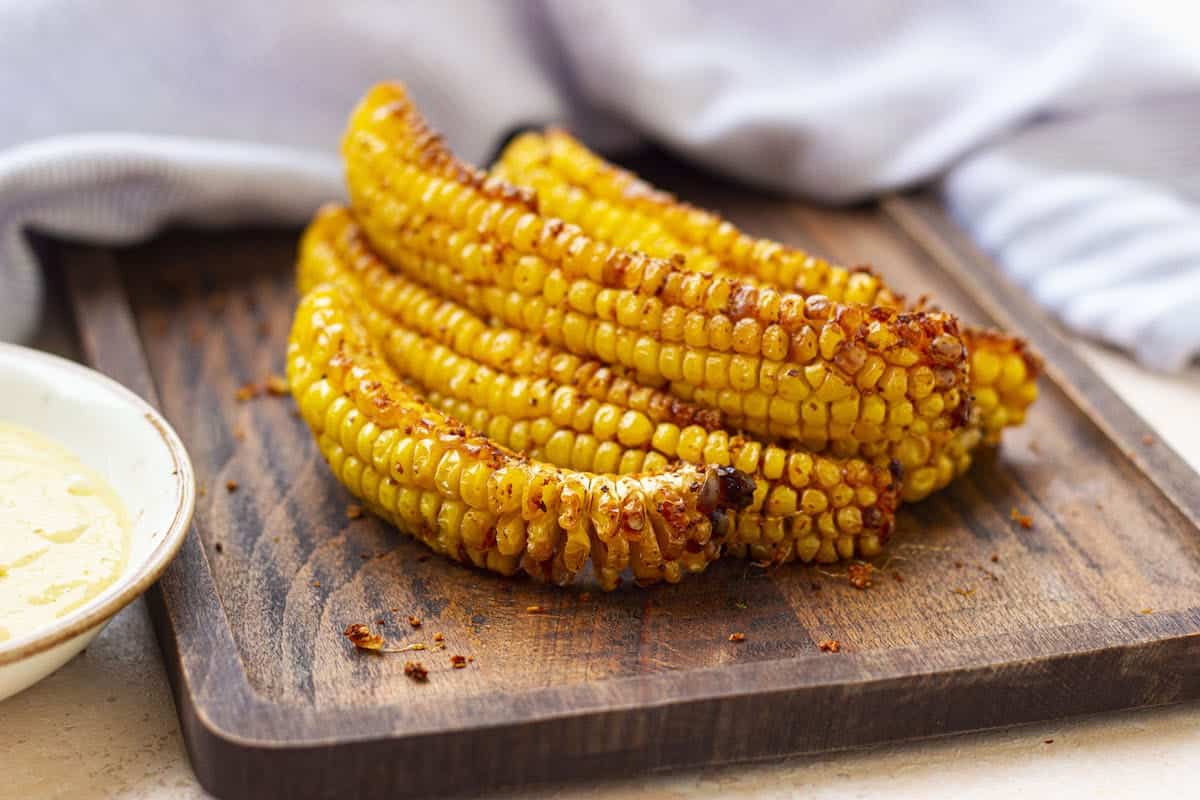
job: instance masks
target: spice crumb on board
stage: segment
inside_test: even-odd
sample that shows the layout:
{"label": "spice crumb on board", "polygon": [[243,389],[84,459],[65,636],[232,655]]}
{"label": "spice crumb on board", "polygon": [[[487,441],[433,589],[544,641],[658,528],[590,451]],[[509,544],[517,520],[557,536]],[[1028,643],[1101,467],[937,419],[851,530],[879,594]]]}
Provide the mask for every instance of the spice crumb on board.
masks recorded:
{"label": "spice crumb on board", "polygon": [[407,620],[409,625],[414,628],[419,628],[422,624],[422,620],[415,616],[409,616]]}
{"label": "spice crumb on board", "polygon": [[542,614],[546,613],[546,608],[542,605],[531,605],[527,606],[525,610],[527,614]]}
{"label": "spice crumb on board", "polygon": [[241,385],[235,392],[235,399],[239,402],[245,402],[258,396],[260,392],[260,387],[253,383],[248,382]]}
{"label": "spice crumb on board", "polygon": [[1140,614],[1146,615],[1154,613],[1152,608],[1144,608],[1139,611]]}
{"label": "spice crumb on board", "polygon": [[1155,437],[1150,434],[1145,434],[1142,438],[1142,443],[1147,446],[1153,445],[1155,442]]}
{"label": "spice crumb on board", "polygon": [[467,658],[461,655],[452,655],[450,658],[450,663],[454,669],[464,669],[467,665]]}
{"label": "spice crumb on board", "polygon": [[848,566],[848,570],[847,574],[850,585],[859,590],[865,590],[873,585],[871,576],[874,571],[873,565],[864,563],[853,563]]}
{"label": "spice crumb on board", "polygon": [[310,583],[314,588],[318,588],[321,586],[321,582],[318,580],[314,580]]}
{"label": "spice crumb on board", "polygon": [[360,623],[353,623],[344,628],[343,635],[358,649],[365,650],[378,651],[382,648],[383,642],[382,636],[372,633],[367,625]]}
{"label": "spice crumb on board", "polygon": [[1000,559],[998,554],[993,553],[990,557],[990,561],[993,563],[998,563]]}
{"label": "spice crumb on board", "polygon": [[739,643],[745,641],[746,637],[744,633],[740,632],[734,632],[729,635],[728,639],[730,642]]}
{"label": "spice crumb on board", "polygon": [[1023,529],[1031,529],[1033,526],[1033,520],[1031,516],[1022,513],[1014,506],[1010,511],[1010,519],[1018,523]]}
{"label": "spice crumb on board", "polygon": [[218,541],[214,543],[214,549],[217,553],[221,553],[224,551],[224,547],[223,543]]}
{"label": "spice crumb on board", "polygon": [[1050,739],[1044,739],[1043,742],[1045,744],[1050,744],[1054,743],[1055,740],[1052,738],[1048,738]]}
{"label": "spice crumb on board", "polygon": [[954,593],[964,597],[968,597],[974,594],[976,590],[975,588],[954,587],[952,590]]}
{"label": "spice crumb on board", "polygon": [[428,671],[421,662],[407,661],[404,666],[404,674],[415,682],[426,682],[428,679]]}
{"label": "spice crumb on board", "polygon": [[578,601],[585,602],[590,600],[591,596],[589,592],[582,592],[578,597]]}
{"label": "spice crumb on board", "polygon": [[361,505],[351,504],[346,507],[345,514],[346,518],[350,520],[355,520],[361,518],[365,512]]}
{"label": "spice crumb on board", "polygon": [[227,480],[225,486],[225,487],[229,493],[235,492],[238,488],[238,482],[235,480]]}
{"label": "spice crumb on board", "polygon": [[246,439],[246,433],[240,426],[234,429],[232,434],[235,441],[241,442]]}
{"label": "spice crumb on board", "polygon": [[434,642],[438,642],[439,643],[444,641],[444,635],[439,632],[434,634],[433,638]]}
{"label": "spice crumb on board", "polygon": [[286,378],[278,374],[270,374],[265,381],[265,388],[268,393],[274,396],[284,396],[288,394],[289,388]]}
{"label": "spice crumb on board", "polygon": [[836,653],[840,652],[840,642],[835,639],[827,639],[820,642],[818,646],[822,652]]}
{"label": "spice crumb on board", "polygon": [[897,572],[893,572],[892,575],[893,580],[899,583],[905,583],[905,578],[901,573]]}

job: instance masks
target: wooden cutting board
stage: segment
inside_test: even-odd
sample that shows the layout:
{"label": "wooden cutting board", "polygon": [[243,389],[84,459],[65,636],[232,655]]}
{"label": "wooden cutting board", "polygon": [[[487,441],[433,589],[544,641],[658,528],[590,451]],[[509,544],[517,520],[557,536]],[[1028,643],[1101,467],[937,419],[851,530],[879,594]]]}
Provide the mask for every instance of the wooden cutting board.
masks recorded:
{"label": "wooden cutting board", "polygon": [[[203,486],[192,534],[150,599],[193,765],[204,787],[222,798],[392,797],[471,792],[538,781],[582,779],[859,746],[1200,697],[1200,480],[1073,353],[1053,325],[925,199],[896,197],[874,207],[834,213],[712,182],[676,169],[653,176],[688,199],[722,210],[749,229],[852,263],[873,262],[903,291],[928,292],[968,321],[1008,328],[1028,338],[1049,362],[1041,398],[1027,424],[947,491],[902,513],[899,528],[869,590],[850,586],[843,566],[761,568],[731,559],[678,586],[603,594],[505,579],[447,562],[372,518],[348,519],[349,496],[334,482],[286,396],[237,401],[237,387],[281,371],[291,310],[295,232],[181,233],[129,250],[59,248],[85,354],[95,365],[156,402],[184,438]],[[441,633],[447,649],[379,656],[354,651],[340,632],[353,621],[381,628],[389,644],[426,643]],[[403,674],[407,659],[423,661],[430,680],[418,684]],[[1033,519],[1028,531],[1009,518],[1013,508]],[[451,654],[473,658],[464,670],[451,669]],[[818,642],[838,639],[840,653],[821,652]]]}

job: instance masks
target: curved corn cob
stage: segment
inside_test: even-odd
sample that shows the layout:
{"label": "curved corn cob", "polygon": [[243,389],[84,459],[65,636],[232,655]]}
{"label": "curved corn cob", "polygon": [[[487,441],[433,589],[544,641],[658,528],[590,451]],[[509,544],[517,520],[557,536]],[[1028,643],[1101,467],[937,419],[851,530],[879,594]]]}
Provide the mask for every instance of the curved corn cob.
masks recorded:
{"label": "curved corn cob", "polygon": [[535,190],[543,212],[575,224],[612,244],[663,257],[683,253],[694,269],[711,272],[725,271],[800,294],[821,294],[840,302],[901,308],[902,302],[867,267],[843,268],[796,248],[745,234],[719,215],[681,202],[671,194],[655,188],[632,173],[602,160],[562,129],[550,129],[542,133],[525,133],[511,140],[492,169],[492,174],[510,183]]}
{"label": "curved corn cob", "polygon": [[933,430],[947,430],[965,421],[965,357],[955,318],[938,312],[909,314],[887,309],[837,305],[820,296],[807,298],[689,271],[674,263],[618,250],[587,237],[576,226],[539,216],[535,196],[486,177],[454,160],[426,128],[399,87],[386,85],[374,88],[355,113],[344,144],[352,201],[370,240],[396,267],[481,313],[487,312],[576,352],[635,369],[642,381],[664,381],[716,392],[729,390],[729,403],[739,402],[741,413],[778,433],[819,442],[853,437],[865,443],[899,435],[920,418]]}
{"label": "curved corn cob", "polygon": [[698,571],[719,554],[721,541],[731,525],[728,511],[749,501],[746,477],[729,468],[704,469],[684,464],[658,475],[613,477],[563,470],[532,462],[494,444],[418,401],[378,355],[350,294],[337,286],[313,288],[300,302],[289,341],[288,374],[290,387],[334,474],[375,512],[449,557],[510,575],[519,568],[539,578],[569,583],[591,557],[601,586],[612,588],[627,565],[640,582],[678,581],[686,571]]}
{"label": "curved corn cob", "polygon": [[[564,131],[552,129],[542,134],[526,133],[509,143],[491,173],[516,185],[536,190],[542,209],[581,226],[586,232],[615,245],[638,249],[658,258],[680,253],[703,269],[736,274],[805,293],[818,292],[840,299],[899,308],[904,301],[876,276],[862,269],[838,267],[799,250],[767,240],[752,238],[715,214],[690,206],[593,154]],[[910,471],[905,484],[905,500],[920,499],[969,467],[971,451],[980,443],[997,444],[1003,427],[1020,424],[1037,394],[1036,380],[1041,363],[1020,340],[996,332],[969,328],[963,334],[971,361],[970,387],[975,405],[972,424],[957,433],[909,431],[898,444],[832,442],[833,452],[874,454],[877,461],[896,459]],[[679,393],[698,402],[708,402],[703,389],[678,388]],[[728,416],[730,424],[745,423],[737,413]],[[821,447],[820,441],[809,441],[810,446]]]}
{"label": "curved corn cob", "polygon": [[[603,472],[664,465],[677,459],[694,462],[711,459],[713,463],[729,463],[753,476],[757,485],[752,503],[738,513],[725,549],[747,554],[756,559],[781,563],[793,560],[824,562],[878,555],[891,532],[899,485],[889,470],[876,468],[861,459],[840,460],[776,446],[693,426],[682,430],[670,425],[659,426],[651,449],[627,447],[618,440],[603,440],[592,431],[544,417],[533,421],[515,420],[488,407],[485,398],[456,396],[423,387],[431,405],[487,429],[489,437],[515,447],[525,443],[531,458],[566,467]],[[554,432],[542,442],[535,432],[538,428]]]}

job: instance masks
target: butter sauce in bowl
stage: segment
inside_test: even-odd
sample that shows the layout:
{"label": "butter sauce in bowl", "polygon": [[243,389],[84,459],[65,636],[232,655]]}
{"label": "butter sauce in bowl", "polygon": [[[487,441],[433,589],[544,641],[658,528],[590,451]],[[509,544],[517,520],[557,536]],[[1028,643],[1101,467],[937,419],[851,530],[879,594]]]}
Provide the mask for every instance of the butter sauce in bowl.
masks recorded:
{"label": "butter sauce in bowl", "polygon": [[74,362],[22,347],[0,344],[0,701],[56,670],[89,643],[110,618],[154,583],[182,544],[191,520],[195,498],[195,484],[191,465],[180,439],[155,409],[121,385]]}

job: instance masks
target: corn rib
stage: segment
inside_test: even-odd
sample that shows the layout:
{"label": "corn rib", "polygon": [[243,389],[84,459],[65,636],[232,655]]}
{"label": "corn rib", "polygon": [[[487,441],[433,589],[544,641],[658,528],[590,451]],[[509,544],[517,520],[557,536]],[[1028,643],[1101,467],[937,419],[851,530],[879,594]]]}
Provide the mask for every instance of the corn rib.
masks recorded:
{"label": "corn rib", "polygon": [[591,558],[601,585],[611,589],[628,566],[640,582],[677,581],[687,572],[699,571],[719,554],[723,534],[730,528],[730,511],[750,501],[747,478],[733,469],[680,465],[660,474],[616,478],[550,467],[512,453],[420,402],[385,363],[358,313],[352,296],[340,287],[325,284],[310,291],[300,302],[289,341],[288,379],[303,416],[337,478],[376,513],[451,558],[510,575],[520,569],[540,579],[568,584]]}
{"label": "corn rib", "polygon": [[355,112],[344,145],[352,204],[373,245],[397,268],[478,312],[495,315],[515,327],[538,332],[566,349],[634,370],[641,379],[727,393],[747,418],[776,424],[776,431],[816,442],[846,438],[873,441],[897,435],[921,418],[934,430],[953,429],[966,419],[966,359],[955,318],[939,312],[908,313],[880,308],[865,309],[689,271],[678,264],[616,249],[583,234],[579,227],[537,214],[537,196],[488,178],[456,161],[428,131],[399,87],[384,85],[373,90]]}
{"label": "corn rib", "polygon": [[[750,237],[717,215],[678,201],[673,195],[656,189],[629,172],[604,161],[564,131],[552,129],[542,133],[524,133],[509,143],[491,173],[513,184],[536,191],[543,210],[581,226],[588,233],[615,245],[636,249],[661,258],[680,253],[699,268],[732,274],[805,293],[819,292],[843,300],[901,308],[904,299],[865,268],[843,268],[796,249],[767,240]],[[901,442],[883,446],[871,441],[860,446],[837,440],[830,445],[833,452],[873,454],[877,461],[895,459],[911,471],[905,487],[905,499],[916,500],[943,486],[969,466],[971,452],[978,444],[997,444],[1003,428],[1021,424],[1036,395],[1040,361],[1017,339],[1000,333],[966,327],[963,334],[971,361],[970,387],[974,403],[968,427],[953,432],[910,430]],[[681,387],[680,394],[703,403],[703,390]],[[745,424],[736,413],[727,417],[732,424]],[[822,442],[807,440],[809,446],[821,448]]]}

